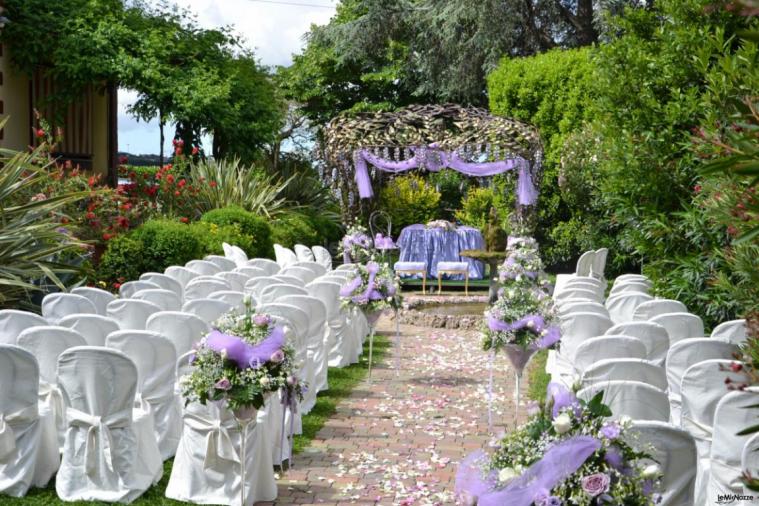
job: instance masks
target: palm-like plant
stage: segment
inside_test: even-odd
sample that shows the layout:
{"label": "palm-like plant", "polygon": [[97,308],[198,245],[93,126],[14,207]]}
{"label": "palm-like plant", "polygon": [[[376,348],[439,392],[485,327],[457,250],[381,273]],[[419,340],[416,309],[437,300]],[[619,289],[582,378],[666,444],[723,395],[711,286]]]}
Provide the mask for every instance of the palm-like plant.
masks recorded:
{"label": "palm-like plant", "polygon": [[197,204],[202,212],[214,209],[232,206],[238,206],[256,214],[267,217],[274,217],[284,212],[286,201],[280,195],[289,183],[290,179],[283,181],[260,171],[253,167],[244,167],[237,158],[217,161],[213,160],[204,160],[190,166],[190,178],[199,190],[197,197]]}
{"label": "palm-like plant", "polygon": [[83,245],[60,228],[60,223],[56,214],[62,207],[86,196],[86,192],[61,194],[50,198],[29,199],[28,196],[44,185],[48,177],[48,165],[38,166],[39,160],[45,160],[44,145],[29,153],[0,150],[0,249],[0,308],[17,305],[29,296],[30,292],[41,289],[42,282],[51,282],[64,289],[60,275],[79,273],[79,269],[60,260],[66,254],[80,250]]}

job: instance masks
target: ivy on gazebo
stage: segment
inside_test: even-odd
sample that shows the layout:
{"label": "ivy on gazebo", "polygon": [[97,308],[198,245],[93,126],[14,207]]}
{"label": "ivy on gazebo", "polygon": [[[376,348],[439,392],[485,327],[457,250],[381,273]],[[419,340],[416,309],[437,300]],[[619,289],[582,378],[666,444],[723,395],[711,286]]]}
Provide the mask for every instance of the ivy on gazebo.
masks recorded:
{"label": "ivy on gazebo", "polygon": [[[339,189],[344,209],[357,206],[357,197],[366,198],[373,196],[372,179],[377,179],[376,169],[386,172],[397,173],[417,168],[432,171],[450,168],[471,176],[483,177],[510,171],[518,171],[517,204],[521,207],[535,204],[541,174],[542,146],[537,130],[528,124],[508,118],[493,116],[483,109],[468,108],[453,104],[439,105],[414,105],[390,112],[343,114],[332,120],[325,129],[323,159],[331,170],[324,176]],[[373,167],[371,176],[369,166]]]}

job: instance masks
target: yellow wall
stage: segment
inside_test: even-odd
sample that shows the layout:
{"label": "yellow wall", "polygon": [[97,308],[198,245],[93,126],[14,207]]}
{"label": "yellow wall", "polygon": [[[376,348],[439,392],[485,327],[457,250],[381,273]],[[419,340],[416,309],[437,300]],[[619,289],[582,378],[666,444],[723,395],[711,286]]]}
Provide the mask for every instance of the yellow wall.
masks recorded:
{"label": "yellow wall", "polygon": [[25,150],[29,144],[31,127],[29,117],[28,78],[13,71],[7,49],[0,58],[0,71],[3,75],[3,82],[0,86],[0,99],[4,104],[4,111],[3,118],[8,118],[4,131],[3,138],[0,142],[0,147],[17,150]]}

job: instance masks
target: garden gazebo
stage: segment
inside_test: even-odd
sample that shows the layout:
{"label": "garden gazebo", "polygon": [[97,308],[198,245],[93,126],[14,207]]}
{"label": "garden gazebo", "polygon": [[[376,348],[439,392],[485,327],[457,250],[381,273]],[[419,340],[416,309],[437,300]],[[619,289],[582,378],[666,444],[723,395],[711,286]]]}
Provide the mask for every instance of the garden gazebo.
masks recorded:
{"label": "garden gazebo", "polygon": [[352,114],[345,113],[332,120],[324,130],[325,142],[323,158],[330,170],[326,177],[338,187],[346,219],[356,215],[359,207],[359,200],[373,197],[372,181],[378,179],[377,170],[395,174],[415,169],[428,170],[434,172],[447,168],[475,177],[491,176],[510,171],[517,171],[517,207],[530,206],[536,204],[541,173],[542,145],[537,130],[530,125],[516,120],[491,115],[484,109],[445,104],[441,105],[413,105],[396,111]]}

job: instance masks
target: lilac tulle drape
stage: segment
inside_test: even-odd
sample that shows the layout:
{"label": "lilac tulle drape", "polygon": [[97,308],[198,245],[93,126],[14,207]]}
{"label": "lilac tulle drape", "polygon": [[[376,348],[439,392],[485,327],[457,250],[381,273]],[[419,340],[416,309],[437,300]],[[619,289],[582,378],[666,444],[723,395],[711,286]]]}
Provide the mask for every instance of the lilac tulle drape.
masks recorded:
{"label": "lilac tulle drape", "polygon": [[426,262],[429,277],[437,277],[437,263],[443,261],[468,262],[470,279],[480,279],[484,277],[484,267],[482,263],[469,258],[464,258],[459,255],[461,251],[469,249],[484,249],[485,243],[480,231],[474,228],[465,226],[459,227],[454,231],[440,228],[428,228],[419,224],[406,227],[402,230],[397,243],[400,249],[400,262]]}
{"label": "lilac tulle drape", "polygon": [[373,194],[368,168],[368,164],[387,172],[397,173],[423,167],[431,171],[436,172],[444,168],[450,168],[467,175],[477,177],[491,176],[512,170],[518,170],[517,198],[520,205],[531,205],[535,203],[537,198],[537,192],[531,178],[529,168],[529,162],[523,157],[517,157],[491,162],[478,163],[468,162],[462,159],[456,151],[448,152],[434,146],[408,148],[414,153],[410,159],[398,161],[385,159],[377,156],[366,149],[357,150],[354,154],[355,177],[359,192],[360,198],[371,198]]}

